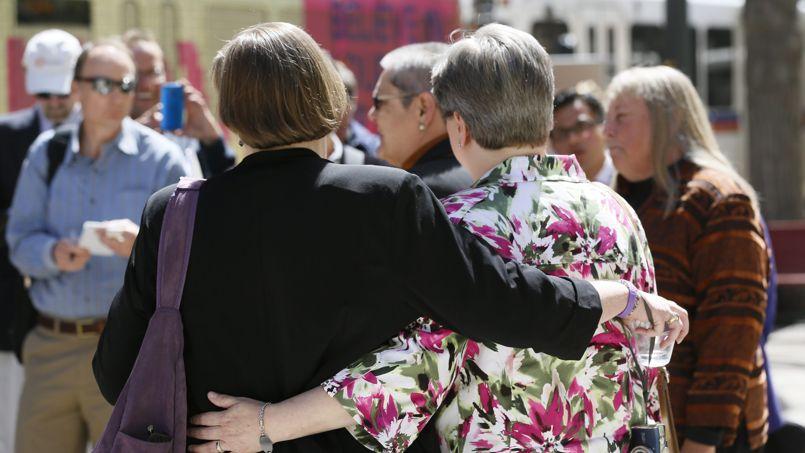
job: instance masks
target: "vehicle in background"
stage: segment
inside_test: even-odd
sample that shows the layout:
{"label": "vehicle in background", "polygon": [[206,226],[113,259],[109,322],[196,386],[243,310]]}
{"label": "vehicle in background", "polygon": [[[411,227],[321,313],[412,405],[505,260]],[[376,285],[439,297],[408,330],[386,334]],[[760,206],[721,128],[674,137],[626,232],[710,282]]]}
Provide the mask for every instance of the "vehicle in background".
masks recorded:
{"label": "vehicle in background", "polygon": [[[496,21],[532,33],[555,58],[558,88],[572,86],[578,79],[591,73],[603,88],[615,73],[635,65],[654,65],[663,63],[666,46],[666,1],[662,0],[461,0],[462,22],[481,21]],[[741,16],[744,0],[687,0],[692,62],[692,80],[709,108],[711,120],[723,152],[730,158],[740,173],[747,176],[748,158],[743,120],[746,109],[745,94],[743,30]],[[805,30],[805,5],[799,4],[800,26]],[[805,83],[802,96],[805,101]]]}

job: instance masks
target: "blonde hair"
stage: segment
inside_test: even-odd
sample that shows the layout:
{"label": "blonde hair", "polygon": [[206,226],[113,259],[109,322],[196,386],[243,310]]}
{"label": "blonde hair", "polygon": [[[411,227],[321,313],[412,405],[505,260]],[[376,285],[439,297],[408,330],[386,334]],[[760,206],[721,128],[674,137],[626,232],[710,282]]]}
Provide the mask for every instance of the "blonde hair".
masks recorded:
{"label": "blonde hair", "polygon": [[745,193],[751,200],[754,207],[758,210],[758,202],[756,193],[749,183],[740,176],[720,149],[710,124],[706,109],[690,79],[680,71],[667,66],[634,67],[619,73],[612,81],[607,91],[609,101],[623,95],[631,96],[643,101],[648,109],[651,125],[651,149],[655,181],[668,197],[666,213],[670,212],[678,198],[678,182],[668,170],[667,160],[670,152],[675,148],[682,149],[683,157],[700,167],[716,170],[729,176]]}

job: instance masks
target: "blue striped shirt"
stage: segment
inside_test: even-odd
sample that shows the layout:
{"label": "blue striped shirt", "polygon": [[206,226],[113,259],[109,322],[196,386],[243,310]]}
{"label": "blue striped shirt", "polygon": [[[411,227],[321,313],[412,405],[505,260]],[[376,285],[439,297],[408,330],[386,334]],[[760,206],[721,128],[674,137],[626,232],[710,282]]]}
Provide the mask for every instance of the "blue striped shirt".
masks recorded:
{"label": "blue striped shirt", "polygon": [[115,139],[103,146],[99,156],[94,160],[79,153],[78,126],[70,126],[71,138],[63,161],[49,187],[45,184],[48,165],[47,146],[55,131],[45,132],[32,144],[18,181],[9,215],[6,234],[12,263],[24,274],[32,277],[31,298],[37,310],[51,316],[64,319],[105,318],[114,295],[122,285],[127,259],[117,256],[107,257],[93,256],[82,270],[75,272],[62,272],[56,266],[51,253],[53,246],[62,238],[78,239],[84,220],[101,221],[126,218],[138,224],[145,203],[151,194],[165,186],[178,182],[180,177],[188,174],[189,168],[178,146],[159,134],[127,118],[123,122],[121,131]]}

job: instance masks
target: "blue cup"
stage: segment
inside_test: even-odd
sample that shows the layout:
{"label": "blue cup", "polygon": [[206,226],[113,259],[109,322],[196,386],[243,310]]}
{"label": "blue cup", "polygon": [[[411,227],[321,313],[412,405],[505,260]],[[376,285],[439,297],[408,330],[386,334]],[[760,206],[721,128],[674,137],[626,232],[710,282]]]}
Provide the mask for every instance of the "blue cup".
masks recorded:
{"label": "blue cup", "polygon": [[169,82],[162,85],[161,90],[162,118],[160,126],[162,130],[169,131],[180,129],[183,124],[184,102],[184,88],[182,84],[175,82]]}

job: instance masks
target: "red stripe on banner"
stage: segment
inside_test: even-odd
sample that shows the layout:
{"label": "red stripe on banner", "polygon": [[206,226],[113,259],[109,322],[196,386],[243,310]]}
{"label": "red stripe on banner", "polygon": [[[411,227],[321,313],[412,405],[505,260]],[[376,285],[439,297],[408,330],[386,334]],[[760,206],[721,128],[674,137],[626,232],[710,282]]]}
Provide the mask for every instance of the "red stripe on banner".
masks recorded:
{"label": "red stripe on banner", "polygon": [[381,71],[378,63],[387,52],[402,45],[417,42],[436,41],[447,42],[450,33],[459,26],[459,13],[457,0],[304,0],[306,30],[327,50],[337,59],[342,60],[354,72],[359,84],[359,104],[357,118],[365,124],[365,115],[371,104],[372,89]]}
{"label": "red stripe on banner", "polygon": [[196,46],[193,42],[187,41],[178,41],[177,46],[179,64],[183,69],[187,79],[194,87],[203,93],[204,91],[203,85],[204,79],[204,75],[199,60],[199,54]]}
{"label": "red stripe on banner", "polygon": [[725,120],[717,120],[710,122],[715,132],[723,132],[738,131],[740,127],[737,119],[729,119]]}
{"label": "red stripe on banner", "polygon": [[26,40],[18,37],[9,37],[7,40],[7,57],[8,79],[7,87],[8,99],[8,111],[15,111],[29,107],[34,104],[35,100],[32,96],[28,95],[25,89],[25,77],[24,70],[22,66],[22,59],[24,52]]}

